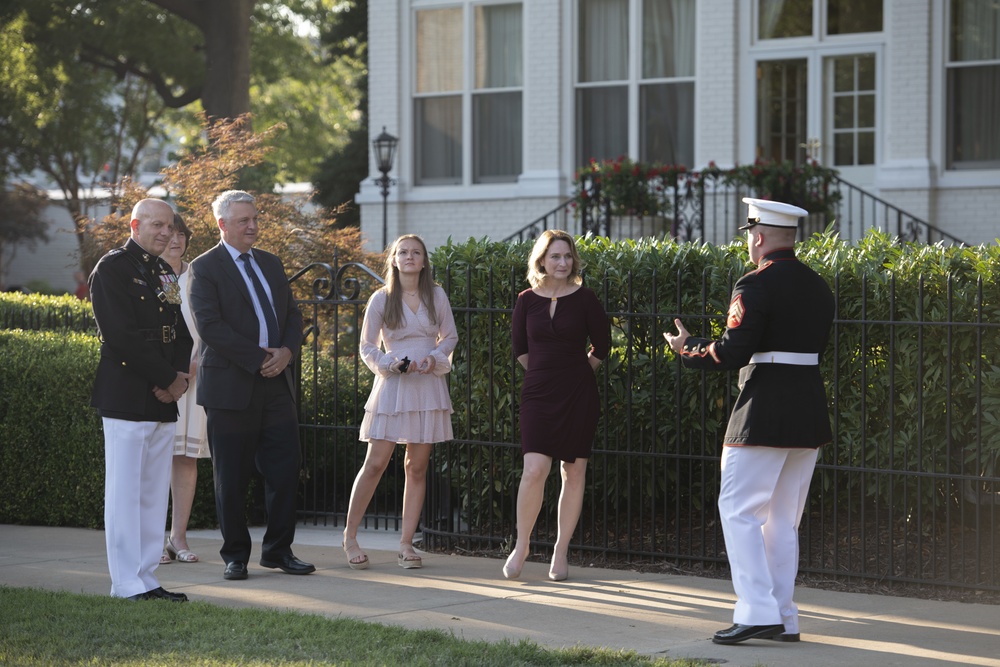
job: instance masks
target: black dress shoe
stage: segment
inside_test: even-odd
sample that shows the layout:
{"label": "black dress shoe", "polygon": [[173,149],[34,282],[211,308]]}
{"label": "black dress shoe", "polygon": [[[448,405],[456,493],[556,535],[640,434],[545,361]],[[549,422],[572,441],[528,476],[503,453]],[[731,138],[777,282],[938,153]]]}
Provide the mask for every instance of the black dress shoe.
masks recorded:
{"label": "black dress shoe", "polygon": [[176,593],[167,591],[161,587],[157,588],[147,592],[146,594],[151,599],[162,599],[177,602],[185,602],[189,600],[185,593]]}
{"label": "black dress shoe", "polygon": [[311,573],[315,571],[315,566],[304,562],[298,559],[291,554],[287,554],[278,557],[274,560],[262,557],[260,561],[260,566],[268,568],[279,569],[288,574],[302,575]]}
{"label": "black dress shoe", "polygon": [[784,633],[768,638],[775,641],[786,642],[800,642],[800,633]]}
{"label": "black dress shoe", "polygon": [[712,642],[719,644],[733,644],[752,639],[769,639],[781,634],[785,631],[783,624],[765,625],[750,625],[736,624],[728,628],[715,633]]}
{"label": "black dress shoe", "polygon": [[128,597],[125,599],[132,601],[137,601],[155,599],[148,591],[143,593],[137,594]]}
{"label": "black dress shoe", "polygon": [[224,579],[229,580],[244,580],[248,578],[248,573],[246,563],[238,561],[234,561],[227,563],[224,573]]}

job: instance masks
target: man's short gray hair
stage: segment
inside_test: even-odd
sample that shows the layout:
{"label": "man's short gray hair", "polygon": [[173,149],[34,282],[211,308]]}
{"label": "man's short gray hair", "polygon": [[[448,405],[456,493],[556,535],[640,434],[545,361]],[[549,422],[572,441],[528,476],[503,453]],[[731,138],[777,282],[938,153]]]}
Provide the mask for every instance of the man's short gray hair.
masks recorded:
{"label": "man's short gray hair", "polygon": [[231,204],[243,202],[253,204],[255,204],[255,198],[247,192],[240,190],[230,190],[222,193],[213,201],[212,206],[213,214],[216,220],[228,217]]}

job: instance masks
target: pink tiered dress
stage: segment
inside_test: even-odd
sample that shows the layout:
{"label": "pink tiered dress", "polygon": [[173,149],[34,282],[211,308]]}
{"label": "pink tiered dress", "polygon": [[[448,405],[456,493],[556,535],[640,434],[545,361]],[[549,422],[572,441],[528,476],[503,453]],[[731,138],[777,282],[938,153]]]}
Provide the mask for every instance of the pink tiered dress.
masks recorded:
{"label": "pink tiered dress", "polygon": [[[451,417],[453,410],[445,376],[451,369],[451,358],[458,339],[451,307],[442,287],[435,286],[434,301],[437,324],[432,323],[423,301],[415,313],[403,303],[404,325],[396,330],[384,328],[383,317],[387,296],[384,288],[376,291],[368,301],[363,322],[360,351],[363,360],[375,375],[374,385],[366,405],[359,436],[360,441],[383,440],[399,443],[433,443],[451,440],[453,436]],[[429,355],[435,358],[435,370],[429,374],[410,373],[398,374],[389,370],[389,365],[406,356],[415,364]]]}

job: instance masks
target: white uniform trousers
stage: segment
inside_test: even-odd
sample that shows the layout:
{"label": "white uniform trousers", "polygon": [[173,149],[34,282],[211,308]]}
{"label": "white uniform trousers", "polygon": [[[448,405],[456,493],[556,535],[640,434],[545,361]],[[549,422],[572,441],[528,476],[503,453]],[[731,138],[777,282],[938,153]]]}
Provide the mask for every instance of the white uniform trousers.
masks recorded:
{"label": "white uniform trousers", "polygon": [[721,486],[718,504],[737,602],[733,618],[734,623],[752,625],[784,624],[786,633],[799,633],[798,610],[792,599],[799,560],[798,531],[818,453],[818,449],[792,449],[756,446],[724,446],[721,461]]}
{"label": "white uniform trousers", "polygon": [[141,422],[103,418],[106,466],[105,485],[105,527],[109,569],[112,582],[111,593],[112,597],[128,597],[155,589],[160,586],[154,572],[158,566],[162,551],[167,512],[175,423]]}

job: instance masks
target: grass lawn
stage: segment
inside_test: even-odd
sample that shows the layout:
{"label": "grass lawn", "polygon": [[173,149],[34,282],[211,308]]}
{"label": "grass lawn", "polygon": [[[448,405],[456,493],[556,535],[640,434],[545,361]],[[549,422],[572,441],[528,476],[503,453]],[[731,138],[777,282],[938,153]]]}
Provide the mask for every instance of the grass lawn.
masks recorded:
{"label": "grass lawn", "polygon": [[284,666],[361,665],[465,665],[509,667],[520,665],[584,665],[682,667],[702,667],[708,663],[686,660],[651,659],[633,652],[579,647],[551,651],[529,641],[494,643],[462,640],[441,631],[417,631],[347,619],[335,619],[285,611],[222,608],[203,602],[174,603],[165,601],[136,602],[100,596],[0,587],[0,664],[25,666],[76,665],[91,667],[101,665],[212,667],[224,665],[280,665]]}

